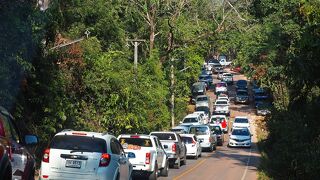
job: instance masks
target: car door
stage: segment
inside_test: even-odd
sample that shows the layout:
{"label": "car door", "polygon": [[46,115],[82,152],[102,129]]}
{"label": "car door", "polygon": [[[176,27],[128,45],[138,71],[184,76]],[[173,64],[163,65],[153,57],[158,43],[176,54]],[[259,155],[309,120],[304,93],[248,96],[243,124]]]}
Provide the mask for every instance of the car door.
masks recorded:
{"label": "car door", "polygon": [[19,132],[15,125],[13,123],[13,118],[9,115],[0,113],[0,122],[1,120],[4,127],[5,135],[5,136],[10,143],[11,158],[12,172],[13,178],[21,178],[26,179],[31,175],[32,175],[34,167],[34,162],[33,158],[28,152],[26,148],[22,146],[22,144]]}
{"label": "car door", "polygon": [[178,155],[182,158],[184,158],[185,153],[186,155],[186,150],[184,142],[182,141],[180,135],[177,134],[178,145],[180,150],[179,152],[180,154]]}
{"label": "car door", "polygon": [[118,162],[119,162],[119,166],[120,180],[128,180],[130,175],[130,163],[127,157],[126,156],[122,146],[117,139],[114,138],[112,141],[113,141],[114,146]]}
{"label": "car door", "polygon": [[156,136],[154,139],[156,145],[157,153],[157,158],[158,168],[162,168],[164,157],[164,153],[165,153],[159,140]]}

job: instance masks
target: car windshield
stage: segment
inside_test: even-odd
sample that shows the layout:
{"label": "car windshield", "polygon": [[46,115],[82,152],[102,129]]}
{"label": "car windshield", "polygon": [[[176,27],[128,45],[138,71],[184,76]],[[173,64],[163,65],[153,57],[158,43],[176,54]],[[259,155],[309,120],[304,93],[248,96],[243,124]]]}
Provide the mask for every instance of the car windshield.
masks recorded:
{"label": "car windshield", "polygon": [[147,147],[152,147],[153,145],[151,140],[146,138],[120,138],[119,141],[125,150],[126,149],[131,149],[130,146]]}
{"label": "car windshield", "polygon": [[212,131],[213,131],[217,134],[222,134],[222,132],[220,126],[210,126],[211,130]]}
{"label": "car windshield", "polygon": [[200,135],[206,135],[210,133],[209,130],[209,128],[207,127],[190,127],[189,133],[191,134]]}
{"label": "car windshield", "polygon": [[261,110],[262,109],[270,109],[271,107],[271,105],[270,104],[262,103],[263,104],[259,104],[257,105],[257,109]]}
{"label": "car windshield", "polygon": [[176,138],[174,134],[168,133],[152,133],[150,134],[156,136],[160,139],[158,140],[176,140]]}
{"label": "car windshield", "polygon": [[91,137],[85,136],[77,136],[63,135],[59,135],[54,137],[50,145],[50,148],[55,149],[73,150],[77,150],[87,152],[96,152],[103,153],[107,152],[107,148],[105,139]]}
{"label": "car windshield", "polygon": [[247,84],[248,83],[244,80],[239,80],[238,82],[237,80],[237,85],[240,86],[246,86]]}
{"label": "car windshield", "polygon": [[234,123],[248,123],[248,119],[244,118],[236,118],[234,121]]}
{"label": "car windshield", "polygon": [[211,123],[220,123],[226,118],[220,117],[212,117],[211,119]]}
{"label": "car windshield", "polygon": [[187,144],[192,144],[193,142],[193,138],[191,137],[184,137],[182,136],[181,138],[184,143]]}
{"label": "car windshield", "polygon": [[196,111],[203,111],[207,114],[209,114],[210,110],[208,107],[204,106],[200,106],[196,108]]}
{"label": "car windshield", "polygon": [[264,92],[257,92],[253,94],[255,94],[255,96],[266,96],[266,93]]}
{"label": "car windshield", "polygon": [[216,103],[214,104],[219,105],[227,105],[229,103],[226,101],[216,101]]}
{"label": "car windshield", "polygon": [[183,121],[183,123],[197,123],[198,122],[197,118],[185,118]]}
{"label": "car windshield", "polygon": [[244,96],[248,96],[248,92],[246,91],[237,91],[237,95]]}
{"label": "car windshield", "polygon": [[250,134],[248,130],[249,129],[233,129],[232,134],[233,135],[234,135],[249,136]]}
{"label": "car windshield", "polygon": [[222,83],[218,83],[217,82],[216,87],[226,87],[226,84]]}
{"label": "car windshield", "polygon": [[198,96],[197,101],[207,101],[209,99],[206,97],[199,97]]}

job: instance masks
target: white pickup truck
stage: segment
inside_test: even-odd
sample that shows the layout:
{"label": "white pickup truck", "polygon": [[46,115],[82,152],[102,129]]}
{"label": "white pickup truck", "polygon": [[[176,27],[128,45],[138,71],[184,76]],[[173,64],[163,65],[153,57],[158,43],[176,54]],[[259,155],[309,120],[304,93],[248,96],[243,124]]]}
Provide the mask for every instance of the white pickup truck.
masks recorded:
{"label": "white pickup truck", "polygon": [[169,164],[168,157],[159,140],[156,136],[148,135],[120,135],[118,138],[119,142],[121,143],[128,158],[133,167],[132,176],[147,177],[151,180],[157,179],[159,170],[160,170],[160,175],[166,177],[168,176]]}
{"label": "white pickup truck", "polygon": [[170,167],[173,167],[179,169],[180,167],[180,165],[186,165],[186,153],[187,151],[186,146],[182,140],[181,139],[180,135],[174,132],[151,132],[150,135],[153,135],[158,137],[164,148],[168,156],[169,160]]}

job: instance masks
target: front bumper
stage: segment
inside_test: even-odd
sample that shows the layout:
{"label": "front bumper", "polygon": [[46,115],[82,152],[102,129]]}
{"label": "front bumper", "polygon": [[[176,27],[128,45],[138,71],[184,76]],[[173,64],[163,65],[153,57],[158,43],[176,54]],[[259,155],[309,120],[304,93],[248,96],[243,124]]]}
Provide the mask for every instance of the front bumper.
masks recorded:
{"label": "front bumper", "polygon": [[251,147],[251,140],[242,141],[238,141],[231,139],[230,138],[228,145],[231,147]]}

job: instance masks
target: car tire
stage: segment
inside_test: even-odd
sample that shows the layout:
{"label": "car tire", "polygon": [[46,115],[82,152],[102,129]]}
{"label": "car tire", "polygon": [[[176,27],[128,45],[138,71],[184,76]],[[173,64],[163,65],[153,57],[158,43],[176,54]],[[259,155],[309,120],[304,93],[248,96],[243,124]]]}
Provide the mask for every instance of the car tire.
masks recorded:
{"label": "car tire", "polygon": [[217,150],[216,149],[216,143],[213,147],[213,151]]}
{"label": "car tire", "polygon": [[177,160],[177,162],[178,163],[174,164],[174,168],[177,169],[179,169],[181,165],[181,161],[180,156]]}
{"label": "car tire", "polygon": [[166,164],[164,168],[160,170],[160,176],[167,177],[168,177],[169,166],[169,162],[170,161],[166,160]]}
{"label": "car tire", "polygon": [[149,180],[157,180],[158,174],[158,166],[156,161],[154,170],[149,176]]}
{"label": "car tire", "polygon": [[194,159],[197,160],[200,155],[196,155],[195,157],[194,155]]}

